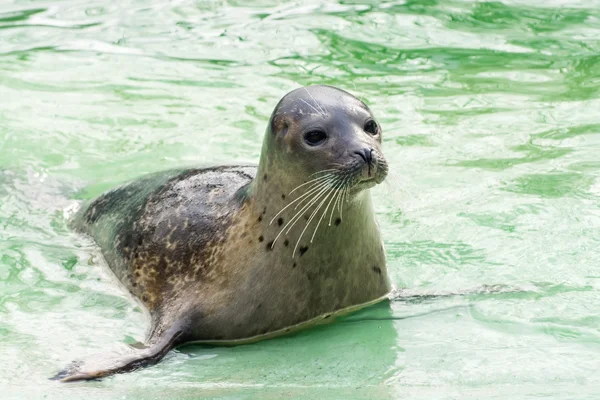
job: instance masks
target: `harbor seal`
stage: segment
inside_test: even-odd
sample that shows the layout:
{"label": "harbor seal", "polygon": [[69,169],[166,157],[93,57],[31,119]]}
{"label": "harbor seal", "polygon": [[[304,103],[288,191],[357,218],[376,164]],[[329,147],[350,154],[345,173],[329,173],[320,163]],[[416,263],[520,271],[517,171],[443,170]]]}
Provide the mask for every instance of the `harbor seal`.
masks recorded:
{"label": "harbor seal", "polygon": [[75,229],[93,236],[113,273],[150,313],[151,326],[144,345],[133,348],[125,354],[111,354],[73,363],[56,375],[55,379],[67,381],[94,379],[156,363],[173,347],[190,342],[232,345],[252,342],[284,334],[381,301],[390,291],[383,244],[374,214],[369,189],[386,178],[388,165],[381,151],[382,130],[367,106],[351,94],[330,86],[309,86],[294,90],[283,97],[276,106],[268,123],[258,166],[223,166],[211,168],[170,171],[145,177],[104,194],[80,210],[74,221]]}

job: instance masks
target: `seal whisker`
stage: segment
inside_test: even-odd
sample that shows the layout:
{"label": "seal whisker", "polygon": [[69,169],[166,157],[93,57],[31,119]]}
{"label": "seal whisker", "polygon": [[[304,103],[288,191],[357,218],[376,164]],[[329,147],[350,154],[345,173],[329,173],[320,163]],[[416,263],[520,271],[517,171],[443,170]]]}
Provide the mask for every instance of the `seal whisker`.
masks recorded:
{"label": "seal whisker", "polygon": [[[316,226],[310,241],[312,244],[316,234],[316,233],[320,225],[330,206],[332,201],[335,199],[333,198],[339,198],[340,188],[343,187],[344,181],[340,179],[336,184],[334,190],[338,191],[332,196],[323,213]],[[335,207],[335,202],[334,204],[334,209]]]}
{"label": "seal whisker", "polygon": [[[330,179],[324,182],[325,186],[329,186],[336,181],[336,177],[332,176]],[[303,199],[303,201],[296,205],[295,210],[305,201]],[[321,187],[323,186],[322,184]]]}
{"label": "seal whisker", "polygon": [[329,177],[330,177],[331,174],[329,174],[311,180],[304,183],[298,186],[288,193],[288,197],[290,195],[300,188],[313,182],[323,180]]}
{"label": "seal whisker", "polygon": [[310,201],[310,196],[304,196],[310,194],[314,195],[321,189],[331,186],[331,183],[335,180],[332,176],[328,180],[321,182],[314,186],[311,186],[309,190],[304,194],[302,195],[303,199],[294,207],[294,210],[296,210],[300,207],[304,205],[307,200]]}
{"label": "seal whisker", "polygon": [[[338,193],[336,195],[335,200],[333,204],[333,206],[331,210],[331,215],[329,221],[328,226],[331,226],[332,216],[338,202],[340,193],[341,193],[339,190]],[[345,180],[346,179],[342,180],[342,187],[343,187]]]}
{"label": "seal whisker", "polygon": [[[337,204],[338,208],[338,212],[340,208],[340,198],[343,192],[341,189],[337,196],[333,207],[331,211],[329,222],[328,226],[331,226],[333,214]],[[349,181],[349,177],[345,177],[342,182],[342,189],[345,189],[346,187],[347,182]]]}
{"label": "seal whisker", "polygon": [[[334,194],[332,198],[335,197],[335,193],[335,188],[330,188],[330,189],[314,211],[312,213],[304,228],[298,238],[297,242],[295,246],[292,255],[292,259],[295,255],[295,253],[304,234],[312,221],[318,212],[331,194]],[[312,244],[312,239],[311,242]]]}
{"label": "seal whisker", "polygon": [[[309,175],[309,177],[311,177],[320,173],[328,172],[333,171],[338,171],[338,169],[330,168],[332,169],[326,169],[319,171],[318,171],[314,173]],[[341,164],[338,166],[342,166]]]}
{"label": "seal whisker", "polygon": [[325,114],[321,111],[317,109],[312,105],[303,99],[300,99],[301,101],[310,107],[317,113],[323,115],[321,116],[325,116]]}
{"label": "seal whisker", "polygon": [[[312,198],[310,202],[305,205],[301,210],[296,213],[292,219],[295,219],[296,222],[300,219],[302,214],[306,211],[313,205],[330,189],[331,189],[331,186],[329,186],[324,188],[314,197]],[[286,234],[288,234],[291,230],[293,226],[293,225],[287,230]]]}
{"label": "seal whisker", "polygon": [[269,224],[270,226],[280,214],[288,208],[297,202],[302,200],[295,209],[306,200],[308,195],[312,194],[320,189],[327,186],[330,182],[330,180],[323,180],[325,181],[320,181],[316,183],[312,186],[308,188],[307,192],[306,192],[297,198],[292,201],[280,210],[272,219]]}
{"label": "seal whisker", "polygon": [[[325,111],[323,109],[319,103],[318,103],[314,97],[310,92],[307,87],[304,87],[304,88],[307,93],[315,103],[316,105],[321,111],[322,116],[325,117],[326,115]],[[302,99],[301,100],[308,104],[307,102]]]}
{"label": "seal whisker", "polygon": [[342,199],[342,200],[340,203],[339,211],[340,215],[340,220],[344,219],[343,218],[343,203],[346,202],[347,202],[347,196],[349,191],[350,185],[347,185],[344,192]]}
{"label": "seal whisker", "polygon": [[294,226],[301,218],[302,214],[309,208],[318,201],[319,198],[326,192],[327,188],[325,188],[315,197],[291,218],[289,222],[281,229],[279,233],[273,241],[271,247],[273,248],[278,239],[284,232],[287,227],[289,226],[288,230],[285,233],[288,234]]}
{"label": "seal whisker", "polygon": [[327,186],[320,188],[320,191],[306,204],[296,213],[280,231],[273,241],[271,248],[273,248],[278,239],[285,230],[289,225],[289,228],[286,234],[289,233],[292,228],[300,218],[303,213],[315,203],[316,203],[321,196],[327,191],[328,187]]}
{"label": "seal whisker", "polygon": [[329,165],[335,166],[339,166],[337,167],[344,168],[345,166],[346,165],[337,162],[333,162]]}
{"label": "seal whisker", "polygon": [[340,220],[344,219],[343,218],[343,207],[345,200],[346,202],[346,197],[351,186],[351,184],[352,176],[347,176],[347,177],[345,181],[345,186],[339,202],[338,203],[338,211],[340,215]]}

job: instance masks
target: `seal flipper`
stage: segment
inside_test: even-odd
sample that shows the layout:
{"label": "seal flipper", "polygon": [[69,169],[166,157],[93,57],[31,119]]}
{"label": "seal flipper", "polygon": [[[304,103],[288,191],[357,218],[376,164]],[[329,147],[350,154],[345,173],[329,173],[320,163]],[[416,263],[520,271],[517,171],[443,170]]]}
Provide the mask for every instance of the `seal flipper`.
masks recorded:
{"label": "seal flipper", "polygon": [[117,352],[90,356],[87,360],[75,361],[70,364],[56,375],[49,379],[64,382],[68,382],[97,379],[111,375],[130,371],[158,363],[170,350],[182,342],[182,338],[186,332],[187,324],[177,323],[169,328],[161,331],[154,328],[146,347],[138,346],[131,346],[127,348],[127,352]]}

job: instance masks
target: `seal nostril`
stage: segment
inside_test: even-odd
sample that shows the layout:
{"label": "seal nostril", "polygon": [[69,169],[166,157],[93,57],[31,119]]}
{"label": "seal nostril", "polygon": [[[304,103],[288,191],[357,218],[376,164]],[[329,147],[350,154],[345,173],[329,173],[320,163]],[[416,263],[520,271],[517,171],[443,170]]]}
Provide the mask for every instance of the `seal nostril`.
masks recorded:
{"label": "seal nostril", "polygon": [[370,164],[372,163],[373,159],[372,155],[373,149],[371,148],[366,149],[361,150],[353,152],[358,155],[362,158],[365,163]]}
{"label": "seal nostril", "polygon": [[364,153],[360,151],[355,151],[354,153],[361,157],[363,160],[363,161],[367,162],[367,161],[366,157]]}

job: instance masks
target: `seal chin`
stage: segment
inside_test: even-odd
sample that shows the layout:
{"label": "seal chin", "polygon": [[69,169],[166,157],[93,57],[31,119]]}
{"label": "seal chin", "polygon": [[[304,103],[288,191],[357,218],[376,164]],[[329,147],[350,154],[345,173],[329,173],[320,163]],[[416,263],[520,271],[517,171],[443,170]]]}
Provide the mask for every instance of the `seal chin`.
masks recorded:
{"label": "seal chin", "polygon": [[364,174],[359,174],[356,179],[354,184],[351,189],[351,192],[355,193],[355,194],[360,192],[371,188],[379,184],[385,180],[386,174],[376,174],[368,176],[362,175]]}
{"label": "seal chin", "polygon": [[378,183],[375,178],[369,178],[371,179],[364,180],[360,180],[355,187],[360,191],[364,190],[369,189],[377,185]]}

